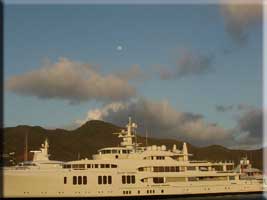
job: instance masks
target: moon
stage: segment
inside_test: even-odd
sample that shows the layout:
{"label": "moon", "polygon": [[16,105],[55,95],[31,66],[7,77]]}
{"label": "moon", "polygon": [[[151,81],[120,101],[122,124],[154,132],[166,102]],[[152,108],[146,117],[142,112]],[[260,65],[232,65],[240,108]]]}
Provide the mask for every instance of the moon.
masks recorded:
{"label": "moon", "polygon": [[124,48],[120,45],[119,46],[118,45],[116,49],[118,50],[116,51],[122,51],[123,49]]}

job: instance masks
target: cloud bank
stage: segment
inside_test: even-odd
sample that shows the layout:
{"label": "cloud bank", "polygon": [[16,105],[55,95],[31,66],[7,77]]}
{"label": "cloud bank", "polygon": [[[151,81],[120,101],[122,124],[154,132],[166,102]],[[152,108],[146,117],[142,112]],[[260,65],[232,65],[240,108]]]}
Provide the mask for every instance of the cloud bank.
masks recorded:
{"label": "cloud bank", "polygon": [[[10,77],[5,83],[5,87],[7,90],[15,93],[21,95],[35,96],[41,99],[63,99],[68,101],[71,103],[78,103],[84,101],[96,100],[103,102],[126,100],[136,95],[136,91],[134,87],[129,84],[127,79],[118,76],[114,74],[103,75],[89,64],[85,64],[72,61],[66,58],[61,58],[54,64],[49,63],[43,66],[39,69],[24,73],[25,74]],[[131,71],[129,71],[127,76],[131,76]]]}
{"label": "cloud bank", "polygon": [[140,98],[127,102],[114,102],[106,105],[101,108],[97,108],[89,110],[86,117],[84,119],[75,121],[77,125],[81,125],[89,120],[102,120],[110,122],[123,127],[127,122],[128,117],[131,116],[138,125],[139,134],[145,134],[147,129],[150,137],[171,138],[189,142],[194,145],[203,146],[217,144],[233,148],[257,148],[261,146],[263,128],[262,130],[262,113],[260,109],[254,108],[248,108],[240,114],[236,121],[236,126],[230,129],[226,129],[216,124],[206,122],[204,116],[196,113],[180,112],[171,106],[168,101],[152,101],[144,98]]}
{"label": "cloud bank", "polygon": [[120,102],[108,104],[101,108],[89,110],[85,119],[76,121],[76,123],[82,124],[89,120],[95,119],[100,120],[108,121],[118,125],[124,126],[127,122],[128,117],[130,116],[138,123],[140,132],[144,134],[147,128],[151,137],[172,138],[188,141],[194,144],[200,145],[215,144],[222,144],[222,142],[229,140],[231,136],[229,132],[216,124],[206,123],[203,116],[195,113],[179,112],[174,109],[167,101],[152,101],[142,98],[128,102]]}
{"label": "cloud bank", "polygon": [[258,145],[258,144],[262,143],[263,139],[263,114],[262,110],[258,109],[252,109],[248,111],[247,111],[243,114],[242,114],[238,120],[238,124],[236,128],[236,131],[239,133],[238,138],[238,142],[242,144]]}
{"label": "cloud bank", "polygon": [[204,55],[188,50],[184,49],[180,50],[180,55],[178,59],[177,60],[175,67],[171,68],[161,68],[160,71],[160,78],[163,80],[179,79],[180,78],[189,76],[206,74],[207,73],[211,71],[212,71],[212,65],[214,60],[214,56],[212,55]]}
{"label": "cloud bank", "polygon": [[256,108],[252,106],[244,104],[240,103],[242,104],[235,105],[231,104],[233,105],[215,105],[215,109],[217,112],[221,112],[221,113],[226,112],[230,112],[235,111],[235,112],[239,111],[237,112],[242,111],[246,111],[255,110]]}
{"label": "cloud bank", "polygon": [[217,112],[223,112],[232,111],[234,107],[233,105],[216,105],[215,108]]}
{"label": "cloud bank", "polygon": [[262,23],[263,21],[263,7],[261,1],[256,0],[254,1],[250,1],[254,3],[249,3],[249,1],[244,0],[243,1],[239,1],[239,3],[235,3],[228,1],[225,3],[221,5],[221,10],[225,25],[225,29],[226,31],[230,36],[237,44],[242,46],[243,45],[247,42],[248,36],[248,32],[255,24]]}

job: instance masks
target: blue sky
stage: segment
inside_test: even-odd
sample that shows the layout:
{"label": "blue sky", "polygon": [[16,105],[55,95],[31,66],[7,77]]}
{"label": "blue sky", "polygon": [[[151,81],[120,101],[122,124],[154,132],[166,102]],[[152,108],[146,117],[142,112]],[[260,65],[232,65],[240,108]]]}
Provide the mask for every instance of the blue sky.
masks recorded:
{"label": "blue sky", "polygon": [[[4,76],[6,86],[12,77],[26,75],[33,70],[37,71],[43,68],[49,59],[50,66],[58,62],[60,58],[65,58],[72,62],[86,63],[96,68],[103,77],[125,71],[130,70],[132,66],[138,66],[139,76],[145,76],[141,81],[136,79],[126,81],[135,91],[134,95],[127,97],[127,101],[140,98],[155,102],[168,102],[171,107],[178,112],[202,115],[205,123],[215,123],[226,130],[238,127],[238,118],[242,118],[242,111],[235,109],[242,104],[249,108],[258,109],[262,108],[262,26],[260,17],[256,15],[248,15],[247,23],[242,24],[246,17],[239,18],[238,12],[243,12],[237,9],[232,13],[221,5],[196,4],[190,5],[180,4],[172,5],[86,5],[5,5],[5,16]],[[69,103],[68,95],[43,97],[39,97],[31,90],[24,89],[24,82],[19,82],[5,90],[4,99],[4,126],[15,126],[20,124],[39,125],[46,127],[67,127],[77,120],[85,118],[90,110],[103,107],[114,100],[103,101],[98,98],[87,97],[87,99],[77,103]],[[171,77],[163,79],[160,75],[163,70],[171,72]],[[216,106],[229,107],[233,108],[219,112]],[[244,36],[242,41],[237,39],[237,34]],[[50,90],[51,87],[47,88],[40,87],[40,90]],[[185,53],[185,62],[184,67],[182,60]],[[189,72],[185,65],[190,65]],[[204,62],[202,67],[196,65]],[[118,51],[118,46],[123,47]],[[234,24],[235,30],[231,29]]]}

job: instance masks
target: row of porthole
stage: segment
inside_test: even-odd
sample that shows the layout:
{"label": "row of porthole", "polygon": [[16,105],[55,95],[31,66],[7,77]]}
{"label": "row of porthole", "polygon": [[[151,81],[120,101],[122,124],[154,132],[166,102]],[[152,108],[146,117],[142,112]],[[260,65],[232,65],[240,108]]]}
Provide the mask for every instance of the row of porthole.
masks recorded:
{"label": "row of porthole", "polygon": [[[122,194],[127,194],[125,195],[130,194],[131,194],[132,191],[131,190],[127,190],[122,192],[124,193]],[[147,190],[147,194],[155,194],[155,190]],[[164,190],[161,190],[161,193],[164,193]],[[138,190],[138,194],[140,194],[140,190]]]}
{"label": "row of porthole", "polygon": [[[147,190],[147,194],[154,194],[155,192],[155,190]],[[123,191],[123,194],[131,194],[131,190],[125,190],[127,191]],[[47,194],[47,192],[41,192],[41,194]],[[58,194],[64,194],[64,192],[58,192]],[[75,194],[79,194],[82,192],[75,192]],[[103,193],[103,191],[98,191],[98,193]],[[29,194],[29,192],[24,192],[24,194]],[[164,190],[161,190],[161,193],[164,193]],[[138,190],[138,194],[140,194],[140,190]],[[87,193],[86,191],[85,193]],[[90,193],[89,191],[88,193]]]}
{"label": "row of porthole", "polygon": [[154,195],[155,191],[156,190],[147,190],[147,194],[152,194],[153,193]]}
{"label": "row of porthole", "polygon": [[[99,195],[101,193],[104,193],[104,191],[98,191]],[[108,192],[107,190],[107,193],[111,193],[113,192],[109,190]]]}
{"label": "row of porthole", "polygon": [[[47,192],[41,192],[41,194],[47,194]],[[58,194],[64,194],[64,192],[58,192]],[[75,192],[75,194],[81,194],[81,192]],[[29,194],[29,192],[24,192],[24,194]],[[85,194],[89,193],[88,194],[91,192],[84,192]]]}
{"label": "row of porthole", "polygon": [[123,190],[123,194],[131,194],[131,190],[128,191],[128,190],[124,191]]}
{"label": "row of porthole", "polygon": [[[204,188],[204,190],[210,190],[210,188]],[[230,187],[225,187],[225,189],[230,189]],[[189,189],[185,189],[185,191],[189,191]]]}

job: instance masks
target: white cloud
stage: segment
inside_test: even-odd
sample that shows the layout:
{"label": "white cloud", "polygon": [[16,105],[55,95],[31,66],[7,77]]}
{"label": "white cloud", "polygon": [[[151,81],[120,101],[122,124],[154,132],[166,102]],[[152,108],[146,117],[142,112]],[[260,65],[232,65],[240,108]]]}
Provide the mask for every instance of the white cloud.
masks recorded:
{"label": "white cloud", "polygon": [[85,119],[81,120],[76,120],[75,123],[79,125],[81,125],[87,122],[87,121],[94,120],[102,120],[109,115],[110,112],[117,112],[121,109],[124,109],[125,106],[126,105],[120,102],[114,102],[109,104],[108,104],[104,106],[104,107],[100,109],[96,108],[96,109],[89,110]]}
{"label": "white cloud", "polygon": [[17,94],[24,95],[35,96],[39,98],[46,99],[54,98],[67,100],[72,103],[78,103],[82,101],[86,101],[95,100],[104,102],[124,100],[128,99],[136,95],[136,91],[133,86],[129,85],[128,80],[120,78],[120,77],[113,74],[104,75],[99,72],[90,65],[72,61],[66,58],[61,58],[54,64],[49,63],[39,69],[24,73],[25,74],[10,77],[5,83],[6,89]]}
{"label": "white cloud", "polygon": [[122,79],[125,80],[137,80],[137,81],[141,80],[145,80],[147,77],[141,69],[139,65],[135,64],[136,65],[132,65],[132,67],[126,70],[122,70],[122,71],[116,73],[116,77],[117,76]]}

